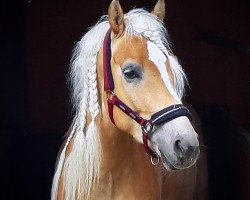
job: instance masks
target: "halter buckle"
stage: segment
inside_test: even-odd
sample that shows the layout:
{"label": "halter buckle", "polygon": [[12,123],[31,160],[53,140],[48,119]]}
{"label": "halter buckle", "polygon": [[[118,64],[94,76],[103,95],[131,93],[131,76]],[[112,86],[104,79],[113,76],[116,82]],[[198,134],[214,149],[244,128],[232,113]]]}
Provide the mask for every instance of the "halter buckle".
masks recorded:
{"label": "halter buckle", "polygon": [[112,91],[107,91],[106,93],[107,97],[107,101],[112,101],[112,97],[116,96],[114,95],[116,94]]}
{"label": "halter buckle", "polygon": [[145,133],[148,137],[150,137],[154,127],[150,121],[148,120],[146,120],[142,126],[142,130],[144,134]]}

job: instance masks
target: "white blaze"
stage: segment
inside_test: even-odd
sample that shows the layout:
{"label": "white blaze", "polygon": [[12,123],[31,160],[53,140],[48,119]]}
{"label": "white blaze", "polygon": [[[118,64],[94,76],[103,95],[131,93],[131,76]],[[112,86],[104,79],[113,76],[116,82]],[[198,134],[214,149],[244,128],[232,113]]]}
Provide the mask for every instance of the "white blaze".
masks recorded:
{"label": "white blaze", "polygon": [[167,70],[166,63],[167,59],[165,55],[163,53],[153,42],[149,41],[147,41],[147,45],[149,57],[149,60],[153,62],[157,67],[165,84],[165,85],[172,96],[178,103],[181,103],[181,101],[173,87],[171,83],[169,73],[168,75]]}

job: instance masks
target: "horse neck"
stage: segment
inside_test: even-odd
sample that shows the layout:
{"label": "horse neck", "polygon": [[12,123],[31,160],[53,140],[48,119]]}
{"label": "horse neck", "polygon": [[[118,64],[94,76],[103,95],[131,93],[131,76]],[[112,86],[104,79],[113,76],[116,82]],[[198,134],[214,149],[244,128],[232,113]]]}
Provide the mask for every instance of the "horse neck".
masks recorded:
{"label": "horse neck", "polygon": [[[130,199],[140,196],[144,199],[157,199],[158,195],[157,183],[156,178],[155,170],[150,162],[149,157],[144,154],[143,150],[142,145],[135,141],[132,136],[127,133],[121,131],[117,128],[109,121],[109,117],[104,110],[101,117],[101,122],[98,126],[100,137],[101,144],[102,148],[102,157],[100,169],[100,179],[98,188],[93,189],[95,194],[99,188],[105,188],[106,192],[114,193],[115,190],[117,193],[127,195],[127,191],[132,191],[135,193],[131,194]],[[115,196],[111,197],[115,199]]]}
{"label": "horse neck", "polygon": [[138,164],[142,164],[139,162],[135,162],[135,159],[139,157],[144,159],[142,159],[143,162],[147,162],[143,153],[141,145],[137,144],[131,136],[127,133],[121,131],[108,121],[108,122],[103,119],[107,119],[109,120],[108,116],[104,116],[106,117],[102,117],[102,122],[99,127],[100,133],[99,131],[102,150],[102,168],[104,172],[107,171],[121,171],[124,173],[127,169],[129,170],[133,165]]}

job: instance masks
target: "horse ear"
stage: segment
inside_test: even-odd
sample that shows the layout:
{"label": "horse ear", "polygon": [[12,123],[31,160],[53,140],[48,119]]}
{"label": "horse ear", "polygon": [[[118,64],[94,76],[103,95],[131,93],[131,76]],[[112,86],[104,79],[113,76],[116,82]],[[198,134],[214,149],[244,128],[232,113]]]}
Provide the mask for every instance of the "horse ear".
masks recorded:
{"label": "horse ear", "polygon": [[164,20],[165,16],[165,0],[158,0],[158,1],[155,6],[152,12],[152,14],[156,16],[162,21]]}
{"label": "horse ear", "polygon": [[123,11],[119,2],[119,0],[113,0],[110,5],[108,11],[109,21],[111,29],[117,38],[121,36],[123,33],[125,29],[124,16]]}

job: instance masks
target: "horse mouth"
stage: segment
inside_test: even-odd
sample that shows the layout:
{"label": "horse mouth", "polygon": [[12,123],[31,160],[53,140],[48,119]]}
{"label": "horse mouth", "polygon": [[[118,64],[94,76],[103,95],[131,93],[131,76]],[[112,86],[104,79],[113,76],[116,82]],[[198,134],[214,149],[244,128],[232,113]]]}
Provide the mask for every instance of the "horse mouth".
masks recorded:
{"label": "horse mouth", "polygon": [[189,163],[184,164],[181,158],[176,157],[177,160],[173,162],[174,161],[172,161],[166,156],[161,152],[161,157],[160,155],[163,164],[165,168],[171,171],[180,170],[188,168],[194,165],[199,156],[199,153],[196,153],[192,158]]}
{"label": "horse mouth", "polygon": [[162,153],[161,158],[162,162],[165,168],[169,170],[180,170],[174,166]]}

